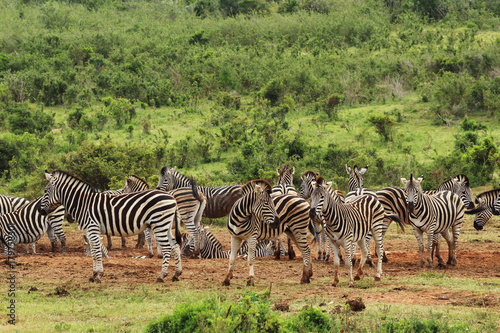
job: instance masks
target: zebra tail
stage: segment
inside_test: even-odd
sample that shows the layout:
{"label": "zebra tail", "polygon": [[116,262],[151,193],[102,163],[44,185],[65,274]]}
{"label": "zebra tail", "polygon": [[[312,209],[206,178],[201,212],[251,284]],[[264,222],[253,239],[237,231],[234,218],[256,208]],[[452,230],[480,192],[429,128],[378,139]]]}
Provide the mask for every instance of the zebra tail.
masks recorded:
{"label": "zebra tail", "polygon": [[176,242],[178,243],[179,247],[182,247],[182,237],[180,229],[181,217],[179,213],[177,208],[176,207],[175,214],[175,234]]}
{"label": "zebra tail", "polygon": [[403,223],[397,215],[391,214],[386,214],[385,217],[389,218],[396,222],[399,226],[404,234],[405,231]]}
{"label": "zebra tail", "polygon": [[196,182],[192,176],[190,179],[190,181],[191,185],[193,194],[196,199],[201,202],[204,201],[204,198],[201,198],[199,193],[198,190]]}
{"label": "zebra tail", "polygon": [[314,237],[316,238],[317,234],[313,223],[311,219],[310,218],[308,226],[309,230]]}

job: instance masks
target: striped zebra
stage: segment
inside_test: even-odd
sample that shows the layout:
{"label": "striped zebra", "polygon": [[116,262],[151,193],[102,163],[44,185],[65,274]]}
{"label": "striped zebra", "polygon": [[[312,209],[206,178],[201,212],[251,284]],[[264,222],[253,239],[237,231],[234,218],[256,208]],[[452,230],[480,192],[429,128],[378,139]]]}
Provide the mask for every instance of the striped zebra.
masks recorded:
{"label": "striped zebra", "polygon": [[[382,272],[382,263],[383,243],[382,231],[383,227],[383,220],[386,215],[382,206],[378,200],[372,195],[362,195],[348,203],[339,203],[335,197],[335,193],[331,188],[331,182],[326,182],[323,177],[319,177],[317,180],[312,182],[312,186],[310,215],[325,220],[326,226],[326,232],[333,248],[333,254],[335,269],[333,286],[337,286],[339,280],[338,276],[339,262],[338,254],[340,250],[340,246],[344,247],[346,256],[346,262],[349,267],[349,286],[353,287],[354,280],[359,280],[363,272],[362,270],[366,261],[368,249],[367,250],[365,239],[370,230],[375,237],[376,247],[376,252],[379,254],[378,259],[377,272],[374,279],[379,282]],[[361,252],[361,259],[356,276],[353,280],[352,268],[353,264],[351,258],[351,249],[353,242],[357,242]],[[400,223],[396,216],[391,215],[386,217],[393,218]]]}
{"label": "striped zebra", "polygon": [[304,199],[291,195],[282,195],[271,197],[272,189],[271,185],[265,180],[255,180],[249,182],[241,188],[242,196],[233,206],[228,218],[227,226],[231,236],[231,254],[229,260],[229,269],[223,284],[228,286],[233,275],[234,263],[242,241],[246,240],[249,247],[248,253],[249,273],[248,285],[253,285],[254,273],[255,251],[257,240],[263,240],[276,238],[284,232],[292,239],[303,254],[303,274],[300,283],[309,283],[312,275],[312,265],[310,261],[310,250],[307,240],[307,232],[308,228],[314,235],[314,229],[309,220],[309,205]]}
{"label": "striped zebra", "polygon": [[[331,252],[330,247],[329,241],[325,230],[324,222],[314,219],[313,221],[315,225],[316,235],[315,239],[318,245],[318,260],[329,261],[330,253]],[[317,180],[318,174],[311,170],[307,170],[301,174],[302,183],[300,187],[300,197],[305,199],[309,199],[313,189],[312,186],[312,182]],[[336,195],[336,199],[343,203],[345,202],[345,198],[343,194],[340,190],[334,189]],[[345,263],[340,252],[339,253],[339,258],[341,263]]]}
{"label": "striped zebra", "polygon": [[[202,193],[205,200],[205,208],[197,210],[205,217],[210,218],[219,218],[228,215],[233,205],[242,195],[241,191],[242,185],[224,185],[226,186],[210,187],[197,186],[197,190]],[[200,194],[189,192],[192,185],[191,179],[177,171],[176,168],[163,167],[160,172],[160,177],[156,189],[160,190],[169,191],[184,188],[182,192],[184,196],[195,197]],[[202,218],[195,217],[195,224],[199,227],[199,222]],[[199,256],[199,249],[196,248],[193,257]],[[197,233],[196,229],[192,232]]]}
{"label": "striped zebra", "polygon": [[[55,208],[52,212],[48,217],[48,221],[49,225],[47,230],[47,234],[51,243],[51,252],[56,252],[57,242],[57,238],[61,243],[61,249],[62,253],[66,253],[66,237],[62,228],[62,224],[64,219],[64,214],[62,217],[63,212],[61,212],[62,208]],[[6,196],[0,195],[0,216],[4,214],[9,213],[21,208],[29,203],[29,201],[23,198],[19,197]],[[31,243],[32,253],[35,254],[36,252],[36,242]],[[29,244],[25,244],[25,248],[27,253],[29,253]]]}
{"label": "striped zebra", "polygon": [[[289,164],[284,164],[281,169],[277,168],[278,179],[277,183],[273,186],[272,191],[272,196],[276,196],[281,195],[288,194],[297,196],[297,192],[293,185],[293,175],[295,171],[295,168],[290,168]],[[282,243],[278,237],[275,242],[275,259],[280,260],[282,249],[281,251]],[[293,260],[296,255],[294,251],[291,243],[291,239],[287,237],[287,240],[289,260]]]}
{"label": "striped zebra", "polygon": [[[199,238],[198,233],[200,226],[202,214],[206,205],[206,200],[203,194],[199,191],[195,181],[191,179],[189,187],[183,187],[166,192],[175,198],[182,223],[185,225],[189,232],[193,236],[192,240],[196,250],[197,246],[199,254],[199,246],[196,241]],[[139,191],[149,190],[148,184],[142,179],[135,175],[128,175],[124,189],[125,194]],[[150,254],[152,256],[154,255],[152,247],[152,243],[151,234],[147,228],[144,232]],[[159,257],[161,252],[157,242],[157,251]]]}
{"label": "striped zebra", "polygon": [[[378,198],[384,207],[385,211],[396,214],[405,225],[410,225],[406,202],[406,195],[403,188],[395,187],[386,187],[379,189],[376,193]],[[431,195],[435,194],[441,191],[449,191],[453,192],[459,196],[466,207],[473,208],[474,204],[471,195],[470,183],[467,176],[462,173],[440,184],[437,190],[428,191],[424,191],[424,193]],[[434,236],[433,243],[433,247],[431,254],[435,251],[437,259],[440,260],[439,248],[438,244],[440,236],[439,234]],[[386,218],[384,222],[385,224],[383,234],[385,235],[392,221]]]}
{"label": "striped zebra", "polygon": [[494,215],[500,215],[500,194],[499,194],[496,199],[493,205],[493,207],[492,211]]}
{"label": "striped zebra", "polygon": [[493,215],[493,210],[494,204],[500,194],[500,188],[484,192],[476,196],[475,202],[477,205],[474,209],[465,211],[466,214],[475,214],[473,227],[477,230],[483,230],[484,226]]}
{"label": "striped zebra", "polygon": [[[201,258],[206,259],[220,259],[222,258],[227,259],[230,255],[230,250],[223,250],[222,245],[218,239],[210,232],[209,227],[200,228],[200,248]],[[272,240],[257,241],[255,256],[258,257],[269,257],[274,255],[275,242]],[[187,233],[183,237],[183,244],[181,250],[181,255],[186,256],[192,255],[194,248],[194,237]],[[238,256],[241,257],[248,255],[248,243],[244,241],[238,252]],[[285,247],[281,246],[282,255],[286,255]]]}
{"label": "striped zebra", "polygon": [[[90,243],[93,256],[93,274],[89,281],[100,283],[103,272],[101,244],[99,238],[101,234],[108,234],[126,236],[137,234],[143,231],[148,225],[152,229],[158,242],[160,242],[163,254],[162,268],[158,282],[162,282],[167,273],[171,250],[174,256],[176,269],[173,279],[177,281],[182,272],[179,244],[175,241],[182,242],[179,230],[179,217],[175,200],[172,196],[160,191],[145,191],[113,196],[97,192],[87,183],[63,171],[56,170],[51,174],[46,171],[45,175],[48,181],[45,192],[39,205],[40,214],[47,214],[51,205],[62,204],[77,221],[79,229],[87,234]],[[175,240],[172,234],[172,228],[175,223],[176,231]]]}
{"label": "striped zebra", "polygon": [[[52,244],[52,252],[55,252],[57,240],[53,234],[57,234],[61,242],[62,248],[62,252],[66,251],[65,246],[66,238],[62,229],[62,222],[64,218],[64,208],[60,206],[51,209],[48,216],[41,215],[37,209],[43,197],[39,198],[31,202],[26,203],[19,208],[11,212],[3,214],[0,218],[0,241],[4,247],[6,254],[9,252],[14,252],[14,245],[25,243],[27,247],[31,242],[33,253],[36,253],[35,242],[38,240],[47,232]],[[7,197],[7,201],[12,199],[12,202],[24,202],[22,198]]]}
{"label": "striped zebra", "polygon": [[[445,191],[439,192],[433,195],[429,195],[423,192],[420,184],[423,179],[422,177],[414,178],[412,174],[409,180],[400,178],[405,187],[406,200],[409,217],[409,221],[412,226],[419,245],[420,255],[420,267],[424,267],[424,253],[423,232],[427,233],[428,239],[428,267],[432,268],[432,247],[435,234],[441,233],[447,242],[449,249],[449,256],[447,264],[456,266],[456,249],[461,226],[463,222],[465,207],[458,195],[449,191]],[[439,264],[444,266],[444,260],[440,259]],[[450,227],[454,236],[450,236],[449,231]]]}

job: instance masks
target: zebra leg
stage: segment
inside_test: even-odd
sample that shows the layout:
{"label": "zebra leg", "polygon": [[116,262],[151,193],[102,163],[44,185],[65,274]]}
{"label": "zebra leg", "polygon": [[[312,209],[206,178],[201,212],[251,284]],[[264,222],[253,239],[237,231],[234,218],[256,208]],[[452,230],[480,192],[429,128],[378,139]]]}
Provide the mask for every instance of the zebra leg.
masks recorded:
{"label": "zebra leg", "polygon": [[452,258],[448,260],[450,265],[455,266],[456,266],[457,262],[456,258],[456,254],[458,242],[458,239],[460,232],[462,221],[458,221],[452,228],[453,237],[452,246],[452,250],[450,250],[451,255],[452,253]]}
{"label": "zebra leg", "polygon": [[282,244],[280,238],[281,237],[277,237],[276,239],[275,237],[275,250],[274,254],[275,260],[280,260],[281,256],[281,248]]}
{"label": "zebra leg", "polygon": [[37,243],[33,242],[29,244],[27,244],[29,243],[25,244],[25,249],[27,254],[29,254],[29,247],[31,244],[32,250],[32,254],[36,254],[36,244]]}
{"label": "zebra leg", "polygon": [[[154,257],[154,254],[152,244],[152,239],[151,228],[149,227],[145,229],[142,234],[144,239],[146,240],[147,246],[149,252],[149,256],[150,258]],[[160,253],[159,251],[158,253]],[[157,244],[158,246],[158,243]]]}
{"label": "zebra leg", "polygon": [[193,253],[195,257],[201,258],[200,249],[200,234],[201,222],[202,216],[206,206],[206,200],[202,193],[198,193],[202,196],[202,200],[198,206],[197,212],[195,216],[193,221],[195,228],[195,236],[196,236],[194,240],[194,251]]}
{"label": "zebra leg", "polygon": [[338,285],[339,281],[338,273],[340,264],[340,258],[339,260],[340,254],[340,249],[339,245],[330,238],[330,243],[333,249],[333,258],[335,270],[334,271],[334,281],[332,285],[332,286],[336,287]]}
{"label": "zebra leg", "polygon": [[231,250],[229,258],[229,267],[228,272],[225,279],[222,284],[224,286],[229,286],[230,284],[230,280],[232,279],[233,275],[234,265],[236,258],[239,247],[240,248],[242,240],[233,236],[231,236]]}
{"label": "zebra leg", "polygon": [[423,236],[423,232],[419,229],[415,227],[414,228],[413,230],[418,243],[420,255],[420,267],[423,267],[425,262],[424,257],[424,249]]}
{"label": "zebra leg", "polygon": [[295,259],[296,255],[293,248],[291,239],[289,237],[288,240],[288,252],[289,260],[291,260]]}
{"label": "zebra leg", "polygon": [[248,247],[248,255],[249,273],[249,277],[247,281],[247,286],[254,286],[254,267],[255,259],[256,245],[257,241],[255,236],[254,236],[247,239]]}
{"label": "zebra leg", "polygon": [[57,236],[57,237],[61,243],[61,251],[62,253],[66,253],[66,236],[62,228],[62,221],[61,221],[57,223],[49,223],[49,227],[47,231],[47,233],[52,244],[52,252],[56,252],[56,250],[57,240],[55,236]]}
{"label": "zebra leg", "polygon": [[157,280],[157,282],[164,282],[164,279],[167,274],[172,249],[170,245],[169,238],[169,229],[164,230],[164,226],[161,226],[157,224],[152,225],[152,230],[154,234],[155,240],[158,246],[160,246],[160,252],[163,258],[161,271],[160,276]]}
{"label": "zebra leg", "polygon": [[[372,259],[370,251],[370,245],[372,236],[372,232],[370,230],[369,232],[365,238],[365,241],[368,253],[367,254],[367,262],[371,267],[375,267],[375,265]],[[378,253],[376,249],[376,254]]]}
{"label": "zebra leg", "polygon": [[349,272],[349,287],[352,288],[354,287],[353,278],[353,262],[350,257],[350,256],[352,252],[353,244],[351,240],[345,240],[344,243],[344,245],[346,256]]}
{"label": "zebra leg", "polygon": [[375,243],[375,249],[377,256],[378,260],[377,267],[377,272],[375,276],[375,281],[380,281],[380,280],[382,273],[382,267],[384,250],[383,243],[383,234],[384,234],[383,230],[381,230],[377,228],[373,228],[371,232],[374,237]]}
{"label": "zebra leg", "polygon": [[172,281],[179,281],[179,277],[182,273],[182,266],[180,252],[180,247],[178,243],[176,241],[172,234],[172,223],[167,233],[169,244],[173,253],[175,264],[175,272],[173,278],[172,276]]}
{"label": "zebra leg", "polygon": [[310,278],[313,274],[310,248],[307,241],[307,233],[302,233],[298,230],[295,234],[288,230],[285,232],[289,239],[293,240],[296,245],[302,253],[303,257],[303,274],[301,280],[301,284],[310,283]]}
{"label": "zebra leg", "polygon": [[366,245],[365,239],[363,238],[357,242],[359,246],[361,254],[361,257],[356,276],[355,275],[354,280],[360,280],[363,273],[363,267],[367,260],[368,251]]}
{"label": "zebra leg", "polygon": [[87,236],[91,249],[93,260],[93,275],[89,280],[90,282],[101,283],[101,278],[103,274],[102,256],[101,247],[101,243],[99,238],[100,234],[99,235],[99,230],[87,230]]}
{"label": "zebra leg", "polygon": [[[445,229],[441,234],[438,235],[442,235],[445,240],[446,240],[448,247],[448,259],[447,264],[450,265],[453,257],[453,246],[454,246],[452,238],[449,232],[449,229]],[[439,261],[440,265],[444,266],[444,261],[441,257],[441,260]]]}
{"label": "zebra leg", "polygon": [[135,248],[138,249],[144,248],[143,247],[145,243],[145,239],[146,231],[148,229],[145,229],[143,233],[139,233],[137,240],[137,242]]}
{"label": "zebra leg", "polygon": [[[356,254],[357,244],[355,243],[351,243],[352,248],[351,257],[352,262],[352,266],[354,266],[356,262]],[[347,252],[347,249],[346,250]]]}
{"label": "zebra leg", "polygon": [[[445,266],[445,263],[443,259],[440,254],[440,244],[441,232],[440,234],[434,234],[433,238],[433,242],[432,246],[431,255],[432,257],[435,253],[435,256],[438,260],[438,266],[443,267],[441,266]],[[451,240],[448,233],[448,239],[445,238],[448,244],[448,247],[450,247],[450,242]]]}
{"label": "zebra leg", "polygon": [[110,250],[112,249],[112,243],[111,236],[109,235],[107,235],[107,249]]}
{"label": "zebra leg", "polygon": [[428,268],[432,268],[433,258],[432,253],[432,249],[434,237],[434,228],[431,226],[427,231],[427,235],[428,239],[427,243],[428,255]]}
{"label": "zebra leg", "polygon": [[163,258],[162,250],[159,242],[158,241],[156,237],[155,236],[155,240],[157,248],[157,257],[159,258]]}
{"label": "zebra leg", "polygon": [[126,243],[126,239],[125,237],[121,237],[121,245],[122,243],[121,247],[123,248],[127,248]]}

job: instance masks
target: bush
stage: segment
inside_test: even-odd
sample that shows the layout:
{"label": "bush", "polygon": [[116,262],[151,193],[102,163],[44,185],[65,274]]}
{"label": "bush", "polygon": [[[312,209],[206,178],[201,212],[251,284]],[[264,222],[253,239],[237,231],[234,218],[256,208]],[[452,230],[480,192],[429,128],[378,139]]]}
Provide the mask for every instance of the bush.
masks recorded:
{"label": "bush", "polygon": [[380,135],[381,135],[385,142],[386,141],[392,141],[393,139],[394,127],[394,122],[389,116],[385,115],[371,115],[368,117],[368,121],[375,127],[376,132]]}
{"label": "bush", "polygon": [[49,115],[44,112],[43,109],[39,110],[34,110],[31,106],[26,103],[15,103],[13,106],[6,109],[6,118],[9,130],[15,134],[22,134],[26,132],[41,135],[51,131],[54,124],[54,115]]}

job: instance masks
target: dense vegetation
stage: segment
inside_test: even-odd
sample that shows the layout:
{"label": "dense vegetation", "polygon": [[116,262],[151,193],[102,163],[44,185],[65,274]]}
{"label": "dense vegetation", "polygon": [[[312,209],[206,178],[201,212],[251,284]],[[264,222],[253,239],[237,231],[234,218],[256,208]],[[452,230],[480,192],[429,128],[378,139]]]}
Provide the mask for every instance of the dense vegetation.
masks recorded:
{"label": "dense vegetation", "polygon": [[306,168],[320,171],[327,177],[335,176],[337,185],[344,190],[346,182],[344,164],[370,165],[369,186],[399,185],[399,177],[412,173],[425,174],[429,189],[455,173],[467,173],[474,185],[498,184],[500,91],[500,6],[497,1],[402,0],[398,1],[352,0],[291,0],[274,2],[261,0],[99,1],[76,0],[60,1],[1,1],[0,25],[0,164],[3,192],[32,197],[40,194],[44,184],[42,170],[58,168],[69,171],[102,189],[120,188],[127,174],[134,173],[153,183],[163,165],[177,166],[196,176],[199,183],[209,185],[242,182],[259,177],[273,180],[275,168],[288,161],[297,168],[297,178]]}

